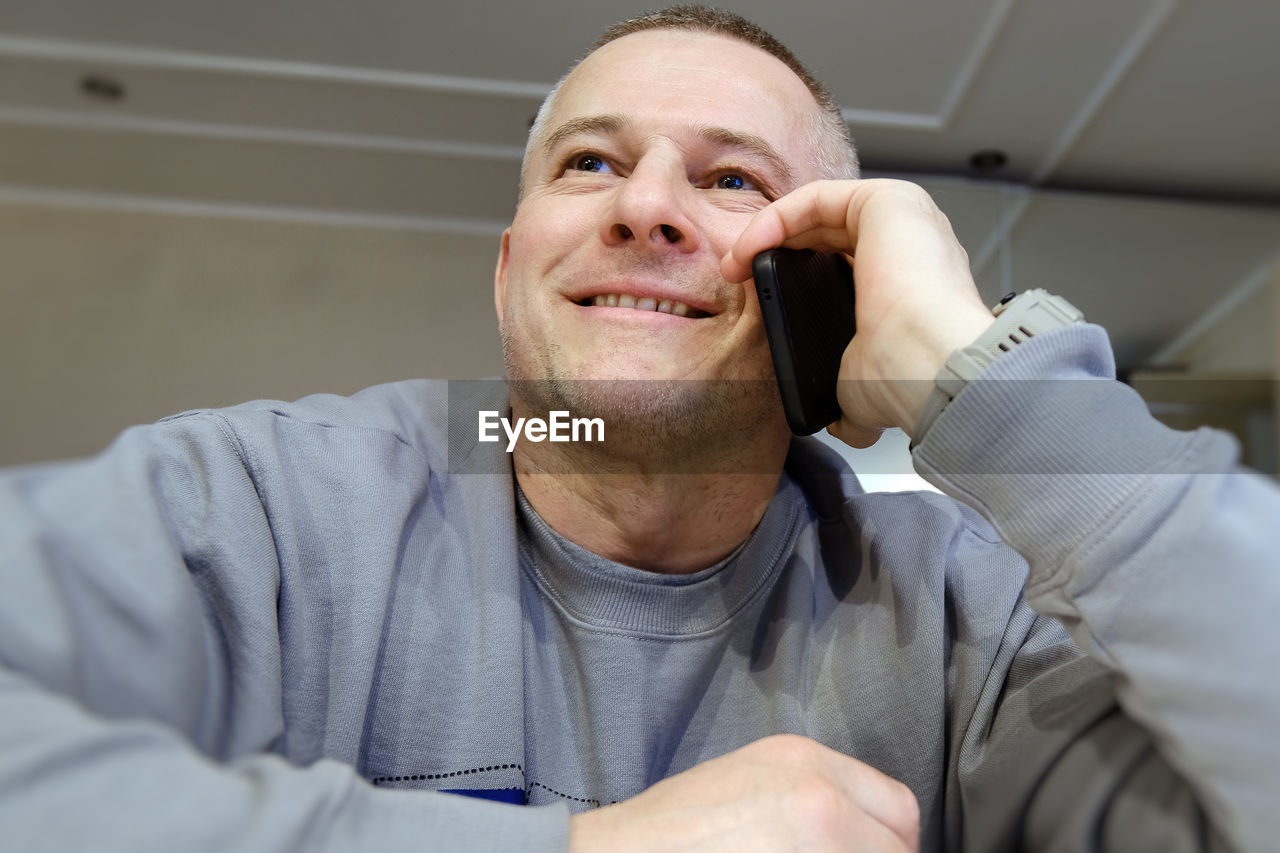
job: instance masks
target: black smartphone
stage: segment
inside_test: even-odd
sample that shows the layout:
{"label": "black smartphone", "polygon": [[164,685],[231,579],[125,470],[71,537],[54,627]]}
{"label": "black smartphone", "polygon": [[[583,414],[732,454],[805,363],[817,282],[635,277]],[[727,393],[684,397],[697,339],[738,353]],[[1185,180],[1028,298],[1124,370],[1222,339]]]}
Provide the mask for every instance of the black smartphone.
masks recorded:
{"label": "black smartphone", "polygon": [[841,418],[836,391],[840,360],[855,331],[854,285],[851,267],[843,255],[809,250],[773,249],[758,254],[753,260],[753,276],[786,418],[794,435],[810,435]]}

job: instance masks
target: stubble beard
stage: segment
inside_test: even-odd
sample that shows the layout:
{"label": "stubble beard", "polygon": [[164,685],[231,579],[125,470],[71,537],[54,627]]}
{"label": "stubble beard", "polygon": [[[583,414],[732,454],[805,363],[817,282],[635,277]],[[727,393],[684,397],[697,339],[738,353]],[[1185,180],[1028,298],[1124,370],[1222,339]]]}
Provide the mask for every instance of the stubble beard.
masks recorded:
{"label": "stubble beard", "polygon": [[741,463],[752,456],[749,448],[780,416],[779,394],[772,373],[756,378],[707,380],[659,379],[589,379],[563,375],[556,367],[561,347],[553,343],[533,353],[504,331],[502,335],[507,377],[543,377],[509,379],[513,405],[520,405],[529,415],[546,418],[550,411],[568,411],[573,418],[600,418],[605,425],[605,445],[560,445],[581,452],[573,453],[582,467],[593,470],[642,470],[652,473],[745,473]]}

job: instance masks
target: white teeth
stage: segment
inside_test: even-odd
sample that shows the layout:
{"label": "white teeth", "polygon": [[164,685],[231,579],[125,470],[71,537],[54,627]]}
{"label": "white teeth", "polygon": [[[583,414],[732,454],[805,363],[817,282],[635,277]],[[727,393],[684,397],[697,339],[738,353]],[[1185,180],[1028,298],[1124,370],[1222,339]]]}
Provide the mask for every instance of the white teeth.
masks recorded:
{"label": "white teeth", "polygon": [[668,299],[658,300],[652,297],[638,297],[628,294],[597,294],[591,301],[592,306],[620,307],[659,312],[687,318],[694,312],[686,303]]}

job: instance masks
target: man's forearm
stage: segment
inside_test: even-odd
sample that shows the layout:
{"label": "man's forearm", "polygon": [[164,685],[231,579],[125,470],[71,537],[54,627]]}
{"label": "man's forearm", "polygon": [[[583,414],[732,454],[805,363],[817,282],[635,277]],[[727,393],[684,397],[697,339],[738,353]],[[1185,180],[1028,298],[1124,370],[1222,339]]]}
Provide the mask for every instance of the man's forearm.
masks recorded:
{"label": "man's forearm", "polygon": [[1280,651],[1280,629],[1273,615],[1280,607],[1280,541],[1274,519],[1280,518],[1280,492],[1264,478],[1235,469],[1234,443],[1222,433],[1174,433],[1152,420],[1135,394],[1117,383],[1096,381],[1109,356],[1101,331],[1078,326],[1001,360],[954,401],[914,456],[919,471],[931,481],[982,511],[1031,565],[1027,596],[1032,606],[1063,621],[1081,647],[1121,677],[1116,692],[1127,714],[1148,730],[1170,764],[1192,785],[1217,829],[1243,849],[1260,849],[1280,834],[1274,799],[1280,742],[1272,730],[1280,709],[1280,680],[1271,677]]}

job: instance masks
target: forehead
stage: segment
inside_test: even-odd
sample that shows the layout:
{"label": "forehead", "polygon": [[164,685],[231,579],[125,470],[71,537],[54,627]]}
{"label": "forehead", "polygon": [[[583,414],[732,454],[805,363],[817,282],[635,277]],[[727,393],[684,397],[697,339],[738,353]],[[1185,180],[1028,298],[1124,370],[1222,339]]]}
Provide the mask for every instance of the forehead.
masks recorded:
{"label": "forehead", "polygon": [[621,114],[654,127],[685,122],[718,125],[763,136],[782,146],[793,137],[798,145],[797,121],[821,111],[807,87],[784,63],[759,48],[725,35],[666,29],[637,32],[600,47],[579,64],[562,86],[551,117],[551,128],[573,118],[599,114]]}

